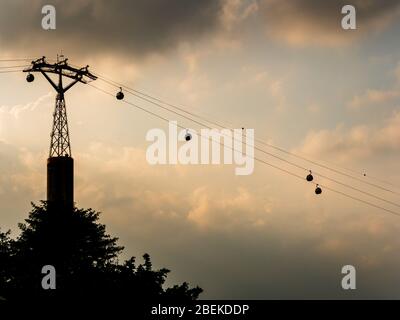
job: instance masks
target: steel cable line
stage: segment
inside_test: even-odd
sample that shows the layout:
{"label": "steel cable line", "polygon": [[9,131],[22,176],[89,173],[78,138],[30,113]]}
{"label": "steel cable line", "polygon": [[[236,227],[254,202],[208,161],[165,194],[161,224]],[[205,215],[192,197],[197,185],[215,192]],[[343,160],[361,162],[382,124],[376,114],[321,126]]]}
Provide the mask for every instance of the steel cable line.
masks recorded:
{"label": "steel cable line", "polygon": [[[310,183],[321,187],[330,191],[351,199],[365,204],[398,216],[400,216],[400,213],[365,200],[348,194],[344,192],[334,189],[330,187],[313,182]],[[267,165],[280,171],[295,177],[304,181],[306,180],[302,176],[280,167],[276,165],[270,163],[260,158],[254,157],[255,160],[259,162]],[[131,102],[124,100],[121,101],[143,111],[160,119],[164,121],[169,122],[170,120],[153,112]],[[99,91],[108,95],[114,97],[114,94],[107,91],[103,89],[93,85],[89,83],[88,85],[94,88]],[[242,152],[233,148],[229,148],[235,152],[243,153]],[[203,138],[208,139],[200,134],[196,132],[196,136],[197,135]],[[182,129],[186,129],[186,128],[178,124],[176,125]],[[223,143],[219,142],[220,146]]]}
{"label": "steel cable line", "polygon": [[[320,163],[315,160],[313,160],[308,157],[297,154],[299,153],[294,153],[278,147],[258,139],[254,139],[259,143],[265,145],[303,160],[308,162],[326,169],[353,179],[365,184],[369,185],[388,192],[400,195],[400,193],[394,191],[373,183],[366,181],[355,176],[350,175]],[[357,175],[363,176],[365,178],[369,178],[390,186],[400,189],[400,187],[392,183],[370,175],[365,172],[356,171],[356,170],[337,165],[329,161],[319,159],[319,162],[324,162],[328,164],[353,173]]]}
{"label": "steel cable line", "polygon": [[[314,174],[331,181],[353,190],[374,198],[378,200],[383,201],[390,204],[395,206],[400,207],[400,205],[396,203],[375,195],[366,191],[359,189],[337,180],[321,174],[315,171]],[[135,96],[153,104],[157,106],[184,118],[197,124],[212,129],[212,128],[207,125],[196,120],[181,114],[177,112],[146,98],[134,93],[139,91],[129,88],[129,90],[135,91],[133,92],[127,91]],[[255,146],[251,146],[257,150],[275,158],[281,161],[285,162],[302,170],[309,171],[309,169],[287,160],[276,155],[268,152]],[[107,78],[105,81],[115,86],[118,83],[112,80],[108,81]],[[184,109],[178,108],[182,111],[188,113]],[[287,152],[286,150],[279,148],[279,150]],[[214,122],[216,125],[220,126],[218,123]],[[204,120],[211,123],[211,122],[205,119]],[[146,95],[150,97],[152,96]],[[102,76],[99,77],[103,78]],[[318,165],[317,163],[314,164]],[[336,172],[340,173],[339,171]]]}
{"label": "steel cable line", "polygon": [[380,206],[370,202],[353,196],[345,193],[341,191],[336,190],[326,186],[320,185],[323,188],[333,192],[349,198],[357,201],[368,205],[385,211],[395,215],[400,216],[400,213],[397,212]]}
{"label": "steel cable line", "polygon": [[400,195],[400,193],[387,188],[381,186],[377,184],[366,181],[362,179],[343,172],[325,165],[317,162],[308,158],[291,152],[276,146],[267,143],[261,142],[259,141],[260,144],[268,145],[268,146],[278,150],[282,152],[293,156],[325,169],[352,179],[371,186],[382,190],[388,192],[398,195]]}
{"label": "steel cable line", "polygon": [[[398,204],[365,191],[354,187],[316,172],[314,174],[338,184],[369,196],[396,206],[400,207],[400,205]],[[213,129],[211,127],[189,117],[183,115],[156,103],[153,101],[146,99],[134,93],[130,92],[133,95],[146,101],[156,105],[168,111],[176,114],[200,125],[208,127],[209,129]],[[267,152],[254,146],[253,147],[257,150],[265,153],[300,169],[308,171],[308,169],[297,164],[289,161]],[[181,108],[175,106],[171,104],[166,103],[159,99],[146,95],[156,101],[157,100],[163,103],[174,107],[184,112],[192,115],[196,117],[201,118],[199,116],[189,112]],[[6,71],[0,71],[0,73],[16,72],[20,72],[22,70],[10,70]],[[212,123],[220,127],[224,127],[219,124],[215,122],[212,122],[204,118],[204,122],[205,121]],[[275,147],[280,151],[285,152],[289,154],[294,155],[288,151],[278,147]],[[128,89],[138,93],[145,96],[144,94],[134,89],[128,88]],[[116,86],[117,82],[110,80],[109,84]],[[134,104],[134,106],[148,112],[148,110],[140,107]],[[23,66],[10,66],[5,68],[25,67]],[[111,94],[99,88],[92,85],[95,88],[101,90],[105,93]],[[296,177],[303,179],[304,178],[296,174]],[[162,118],[164,121],[170,121],[166,118]],[[150,112],[154,116],[158,116],[157,114]],[[16,61],[17,59],[13,60],[9,59],[9,61]],[[314,165],[321,165],[315,162]],[[264,161],[256,158],[259,161],[265,162]],[[338,171],[336,173],[344,174]],[[304,160],[309,161],[308,159],[304,158]],[[287,173],[290,171],[283,170]],[[349,177],[354,178],[350,174]],[[20,59],[23,60],[29,60],[27,59]],[[271,165],[274,167],[279,168],[273,165]],[[394,191],[388,190],[386,190],[392,192]],[[328,169],[332,168],[326,167]],[[365,182],[360,179],[360,181]],[[295,156],[302,158],[296,155]],[[127,88],[126,86],[123,87]]]}
{"label": "steel cable line", "polygon": [[[23,71],[23,69],[7,70],[1,70],[4,69],[23,68],[28,66],[28,64],[24,64],[26,65],[20,65],[4,66],[0,66],[0,73],[10,73]],[[34,60],[34,58],[14,58],[16,59],[8,58],[3,58],[5,59],[0,59],[0,62],[26,62]]]}
{"label": "steel cable line", "polygon": [[[377,199],[393,205],[399,207],[400,207],[400,204],[391,201],[368,192],[352,186],[337,180],[329,177],[318,172],[313,171],[313,175],[314,174],[323,178],[351,189]],[[303,170],[307,172],[311,170],[286,159],[280,157],[250,144],[247,144],[251,147],[253,147],[257,150],[295,167]],[[163,109],[173,113],[195,123],[205,127],[209,129],[213,129],[211,127],[205,124],[167,108],[163,106],[145,98],[142,99],[155,105]],[[130,93],[135,96],[138,97],[138,95]]]}
{"label": "steel cable line", "polygon": [[[217,122],[206,119],[206,118],[192,112],[186,110],[177,106],[145,93],[142,91],[136,90],[99,74],[96,75],[102,80],[113,86],[117,87],[121,86],[125,88],[164,104],[172,107],[217,126],[222,128],[226,128],[232,130],[232,123],[228,126]],[[259,139],[254,139],[259,143],[272,148],[276,148],[276,150],[280,151],[299,158],[303,160],[314,164],[320,166],[320,164],[315,161],[299,155],[284,149],[271,144]],[[352,169],[346,168],[332,164],[334,165],[348,171],[365,176],[389,185],[399,188],[399,187],[390,182],[381,179],[373,176],[367,175],[358,171]],[[26,61],[35,60],[36,58],[9,58],[5,59],[0,59],[0,63],[1,62]],[[325,166],[321,166],[328,170],[335,170]],[[369,183],[359,178],[358,181],[365,183]],[[8,66],[6,67],[0,67],[1,68],[12,68],[13,66]],[[376,187],[380,187],[380,186],[373,184],[369,185]],[[390,192],[392,190],[382,189],[386,191]],[[358,178],[351,176],[347,176],[350,178]],[[339,174],[344,174],[341,172],[335,172]],[[14,66],[16,67],[26,67],[25,66]],[[327,160],[323,162],[329,163]]]}
{"label": "steel cable line", "polygon": [[[311,182],[315,185],[349,198],[387,212],[396,215],[400,216],[399,212],[394,211],[373,203],[348,194],[338,190],[313,182]],[[399,206],[398,204],[376,196],[333,179],[317,173],[314,173],[321,177],[367,195],[394,205]],[[254,157],[257,161],[267,165],[304,181],[303,177],[297,174],[261,159]],[[147,113],[163,120],[169,122],[170,120],[146,109],[130,102],[124,100],[124,102]],[[152,99],[171,106],[191,115],[195,117],[200,118],[199,116],[170,104],[166,103],[159,99],[147,95],[145,95]],[[309,171],[308,169],[269,153],[266,153],[282,161],[284,161],[298,168]],[[92,87],[102,92],[111,96],[115,96],[113,94],[106,91],[93,85],[89,84]],[[0,61],[27,61],[32,59],[0,59]],[[0,73],[19,72],[23,70],[0,70]],[[299,157],[297,155],[293,154],[288,151],[278,147],[280,151]],[[186,117],[189,121],[195,122],[203,126],[204,124],[188,117]],[[144,96],[145,94],[138,91],[124,86],[122,87],[127,88]],[[163,108],[180,116],[184,117],[183,115],[175,112],[167,108],[163,107]],[[225,127],[205,119],[203,120],[221,127],[225,128]],[[9,68],[22,67],[24,66],[11,66],[3,68]],[[236,152],[242,152],[233,148],[229,148]],[[207,139],[207,138],[196,132],[197,135]],[[182,125],[176,125],[181,128],[185,129]],[[254,146],[253,147],[260,151],[265,152],[264,150],[260,150]],[[116,84],[112,84],[113,86],[117,86]],[[147,102],[155,103],[147,100]],[[219,144],[222,145],[222,144],[219,140]],[[319,165],[317,162],[315,165]],[[308,161],[306,158],[304,160]],[[340,174],[344,173],[338,172]],[[360,181],[365,182],[360,179]],[[113,81],[111,82],[118,83]],[[332,168],[326,167],[330,169]]]}
{"label": "steel cable line", "polygon": [[16,65],[14,66],[0,66],[0,69],[4,69],[19,68],[24,68],[30,65]]}
{"label": "steel cable line", "polygon": [[[400,207],[400,204],[386,199],[366,191],[355,187],[345,183],[329,177],[320,173],[313,171],[313,175],[314,174],[320,177],[348,188],[376,199],[398,207]],[[212,128],[205,124],[191,118],[185,115],[179,113],[155,102],[139,96],[133,93],[130,93],[133,95],[153,104],[163,109],[182,117],[199,125],[207,128],[212,130]],[[303,170],[307,172],[310,171],[309,169],[283,158],[252,145],[247,144],[259,151],[266,154],[295,167]],[[238,141],[235,138],[233,139]],[[225,134],[222,135],[226,136]]]}
{"label": "steel cable line", "polygon": [[23,71],[23,69],[19,70],[0,70],[0,73],[8,73],[19,72]]}
{"label": "steel cable line", "polygon": [[[256,138],[254,140],[259,143],[263,145],[274,149],[320,167],[333,172],[355,180],[368,185],[393,194],[400,195],[400,193],[384,187],[377,184],[366,181],[365,180],[320,163],[307,157],[298,154],[284,149],[275,145],[266,142]],[[231,126],[226,126],[215,121],[206,119],[205,117],[199,115],[172,104],[150,95],[134,89],[98,74],[96,74],[99,79],[115,87],[122,87],[126,89],[126,91],[139,98],[146,99],[137,95],[141,95],[148,98],[149,98],[183,112],[197,118],[219,127],[228,129],[233,130]],[[391,183],[371,176],[367,177],[381,182],[398,188],[398,187]],[[350,171],[359,175],[366,177],[365,173],[361,174],[360,172],[350,169],[342,168],[342,169]]]}
{"label": "steel cable line", "polygon": [[8,62],[23,61],[29,61],[37,59],[35,58],[22,58],[18,59],[0,59],[0,62]]}

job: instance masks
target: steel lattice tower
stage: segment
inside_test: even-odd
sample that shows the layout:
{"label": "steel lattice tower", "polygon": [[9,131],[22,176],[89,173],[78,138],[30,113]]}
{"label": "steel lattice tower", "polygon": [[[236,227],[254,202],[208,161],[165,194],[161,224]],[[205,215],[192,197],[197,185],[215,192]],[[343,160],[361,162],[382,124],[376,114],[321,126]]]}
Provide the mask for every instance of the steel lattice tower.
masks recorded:
{"label": "steel lattice tower", "polygon": [[[28,72],[27,81],[31,83],[34,79],[33,72],[40,72],[48,81],[57,92],[56,99],[55,108],[53,116],[53,122],[49,155],[47,162],[47,200],[49,205],[61,209],[70,209],[74,207],[73,172],[73,162],[70,141],[65,99],[63,94],[78,82],[86,84],[90,81],[98,78],[90,73],[87,66],[79,69],[71,66],[67,63],[68,58],[52,64],[47,62],[44,57],[37,60],[32,61],[32,66],[23,71]],[[58,77],[58,83],[52,80],[48,74],[56,74]],[[68,78],[73,80],[68,84],[63,86],[63,78]]]}
{"label": "steel lattice tower", "polygon": [[55,111],[54,110],[53,125],[51,135],[50,152],[48,157],[72,156],[71,150],[69,133],[67,115],[65,101],[63,94],[58,93],[56,98]]}

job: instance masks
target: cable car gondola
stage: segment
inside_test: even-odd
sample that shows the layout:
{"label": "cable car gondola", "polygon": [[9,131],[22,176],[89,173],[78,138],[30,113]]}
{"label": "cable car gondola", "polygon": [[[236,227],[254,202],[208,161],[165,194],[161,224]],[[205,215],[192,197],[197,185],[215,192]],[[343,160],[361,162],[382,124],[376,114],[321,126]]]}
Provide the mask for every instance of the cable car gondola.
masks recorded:
{"label": "cable car gondola", "polygon": [[190,141],[192,139],[192,135],[188,132],[188,128],[186,131],[185,138],[186,141]]}
{"label": "cable car gondola", "polygon": [[124,93],[122,91],[122,87],[121,87],[119,92],[116,94],[116,98],[119,100],[122,100],[124,97]]}
{"label": "cable car gondola", "polygon": [[29,72],[26,78],[27,82],[33,82],[34,80],[34,75],[30,73]]}

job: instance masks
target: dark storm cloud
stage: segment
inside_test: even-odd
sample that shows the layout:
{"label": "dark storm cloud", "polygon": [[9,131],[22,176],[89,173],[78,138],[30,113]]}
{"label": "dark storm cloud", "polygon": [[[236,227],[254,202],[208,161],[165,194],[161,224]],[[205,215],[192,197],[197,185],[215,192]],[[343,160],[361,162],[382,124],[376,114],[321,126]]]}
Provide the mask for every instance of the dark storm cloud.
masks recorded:
{"label": "dark storm cloud", "polygon": [[[339,44],[345,41],[351,41],[355,38],[373,32],[381,30],[397,16],[399,12],[400,2],[397,0],[354,0],[350,1],[334,0],[329,1],[311,0],[281,1],[277,0],[260,0],[259,5],[260,10],[267,26],[267,31],[270,35],[275,36],[278,40],[290,42],[294,44]],[[357,31],[353,32],[346,32],[341,27],[341,22],[343,15],[341,12],[342,7],[349,4],[356,8],[357,27]]]}
{"label": "dark storm cloud", "polygon": [[[34,53],[38,50],[49,49],[57,50],[62,49],[82,53],[110,53],[114,52],[133,53],[137,55],[145,55],[149,53],[158,53],[175,46],[182,41],[194,41],[218,27],[221,7],[221,1],[213,0],[143,0],[139,1],[121,0],[114,1],[98,0],[50,1],[40,0],[24,1],[2,1],[0,8],[0,39],[3,50],[12,51],[16,49]],[[57,13],[57,29],[53,31],[46,31],[41,28],[41,21],[43,16],[41,12],[42,6],[50,3],[55,6]]]}
{"label": "dark storm cloud", "polygon": [[[204,36],[217,32],[221,27],[221,23],[227,16],[236,21],[241,21],[240,17],[246,16],[244,12],[252,2],[244,0],[241,5],[234,5],[228,0],[142,0],[138,1],[120,0],[113,1],[99,0],[73,0],[67,1],[55,0],[51,1],[41,0],[12,0],[0,2],[0,44],[3,52],[22,52],[36,56],[47,52],[52,54],[59,52],[96,55],[133,54],[137,57],[155,53],[163,53],[185,41],[196,43]],[[385,25],[387,21],[392,20],[399,7],[399,1],[393,0],[350,1],[357,8],[358,33],[345,33],[340,27],[341,7],[349,2],[338,0],[327,1],[309,0],[286,1],[278,0],[259,0],[255,2],[267,26],[267,32],[279,40],[303,44],[314,43],[321,44],[341,42],[345,37],[350,39],[371,29],[378,29]],[[41,29],[42,7],[47,4],[55,5],[57,12],[57,28],[54,32]],[[234,7],[238,11],[229,11]],[[256,18],[251,14],[249,19]]]}
{"label": "dark storm cloud", "polygon": [[308,17],[312,19],[320,21],[327,20],[331,17],[336,17],[340,16],[341,8],[346,5],[352,5],[356,8],[358,16],[361,18],[367,18],[374,17],[384,12],[392,10],[400,5],[399,1],[395,0],[372,0],[368,1],[362,0],[354,0],[350,1],[342,0],[322,1],[318,0],[305,0],[287,1],[265,0],[261,0],[260,2],[265,9],[275,9],[280,17],[283,17],[285,13],[291,12],[293,15],[295,12],[298,17]]}

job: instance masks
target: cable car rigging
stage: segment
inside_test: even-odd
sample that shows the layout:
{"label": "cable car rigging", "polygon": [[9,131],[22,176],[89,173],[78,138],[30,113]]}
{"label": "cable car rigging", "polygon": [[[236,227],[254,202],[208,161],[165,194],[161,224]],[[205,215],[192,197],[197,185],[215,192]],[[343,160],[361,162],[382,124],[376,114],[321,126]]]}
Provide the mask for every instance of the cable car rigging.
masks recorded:
{"label": "cable car rigging", "polygon": [[[134,96],[151,103],[157,105],[166,110],[173,113],[186,118],[196,124],[203,125],[203,123],[193,118],[201,119],[207,122],[223,127],[214,120],[209,120],[204,117],[195,114],[191,112],[137,90],[128,87],[124,85],[100,75],[91,74],[94,78],[99,79],[113,86],[116,86],[120,90],[113,96],[122,101],[125,97],[123,89]],[[400,193],[372,182],[370,182],[332,168],[317,162],[298,155],[284,149],[258,139],[255,139],[258,143],[275,149],[297,158],[314,164],[333,172],[358,181],[375,188],[398,195],[400,195]],[[258,147],[254,146],[257,150],[300,169],[306,170],[310,173],[306,177],[306,181],[315,184],[315,194],[322,194],[322,185],[314,182],[314,176],[312,171],[294,163],[273,154],[268,153]],[[318,176],[363,194],[396,206],[400,207],[398,204],[370,193],[341,182],[335,179],[317,173]],[[400,215],[400,213],[365,200],[332,188],[324,186],[326,189],[349,198],[396,215]],[[77,77],[75,80],[82,82],[82,72],[87,71],[87,67],[78,69],[69,66],[70,69],[63,68],[63,75],[70,78]],[[29,82],[33,82],[35,78],[31,72],[38,71],[44,71],[33,68],[41,64],[45,69],[46,63],[43,58],[32,61],[32,68],[23,70],[28,73],[26,79]],[[255,157],[258,162],[268,165],[276,169],[301,179],[305,178],[292,172],[268,162],[262,159]],[[124,102],[145,112],[164,120],[169,120],[140,106],[134,104],[128,101],[124,100]],[[0,73],[21,72],[20,66],[0,67],[0,72]],[[369,175],[369,179],[375,180],[396,187],[398,187],[393,184]],[[33,59],[0,59],[0,62],[13,61],[28,61]],[[185,141],[189,141],[193,138],[186,127]],[[167,105],[175,109],[181,111],[191,116],[190,118],[166,107]],[[109,94],[111,93],[90,84],[89,85],[103,92]],[[366,178],[367,176],[364,170],[360,175]],[[63,62],[56,61],[61,65],[66,62],[66,58]],[[60,73],[59,69],[52,73]],[[45,70],[49,73],[53,70]],[[354,169],[352,172],[358,173]],[[10,69],[8,70],[1,70],[2,69]],[[71,73],[77,71],[75,74]],[[162,105],[157,104],[162,103]],[[237,152],[237,150],[232,151]]]}

